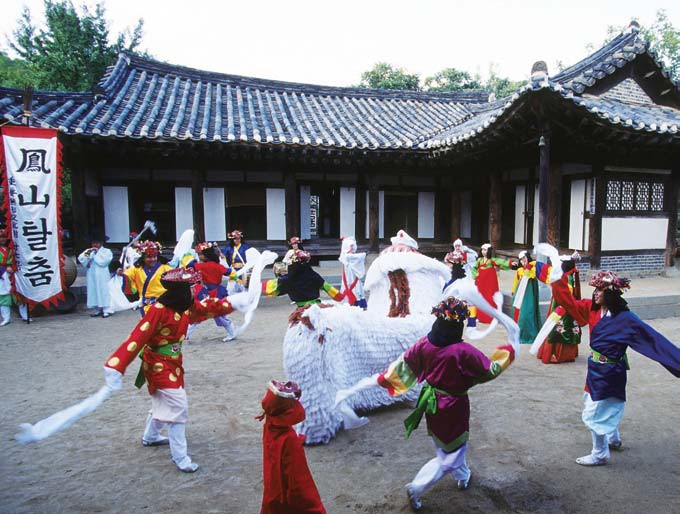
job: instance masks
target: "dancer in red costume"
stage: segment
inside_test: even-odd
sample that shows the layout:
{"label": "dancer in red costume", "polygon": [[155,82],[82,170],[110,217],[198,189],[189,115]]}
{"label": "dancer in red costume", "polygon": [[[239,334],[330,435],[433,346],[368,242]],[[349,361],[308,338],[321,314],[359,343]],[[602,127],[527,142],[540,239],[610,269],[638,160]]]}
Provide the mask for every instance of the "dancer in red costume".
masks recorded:
{"label": "dancer in red costume", "polygon": [[[495,308],[497,307],[493,298],[494,295],[499,289],[497,270],[501,269],[505,270],[514,269],[517,265],[513,262],[493,256],[493,248],[487,243],[482,245],[481,250],[482,256],[477,259],[472,269],[472,276],[478,289],[484,298]],[[478,321],[482,323],[491,323],[491,316],[479,310],[478,315]]]}
{"label": "dancer in red costume", "polygon": [[265,420],[263,436],[263,467],[264,489],[261,514],[322,514],[326,513],[307,463],[303,447],[304,436],[296,433],[292,426],[305,420],[305,411],[299,400],[301,393],[299,386],[293,382],[272,381],[268,385],[268,389],[262,401],[263,413],[256,419]]}

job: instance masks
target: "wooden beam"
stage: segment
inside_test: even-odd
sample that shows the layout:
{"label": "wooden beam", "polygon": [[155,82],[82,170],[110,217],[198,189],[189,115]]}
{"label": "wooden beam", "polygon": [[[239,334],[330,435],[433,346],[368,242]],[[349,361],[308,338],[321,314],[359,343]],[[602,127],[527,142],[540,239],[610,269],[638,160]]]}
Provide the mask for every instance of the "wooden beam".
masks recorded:
{"label": "wooden beam", "polygon": [[493,172],[489,177],[489,184],[490,188],[489,195],[489,214],[488,218],[489,228],[489,242],[493,248],[500,248],[501,244],[502,222],[502,181],[500,172]]}
{"label": "wooden beam", "polygon": [[85,189],[85,176],[84,161],[79,155],[70,162],[65,163],[71,174],[71,192],[72,194],[71,203],[73,222],[73,241],[75,250],[89,247],[91,238],[90,217]]}
{"label": "wooden beam", "polygon": [[192,181],[192,203],[193,225],[195,240],[201,241],[205,240],[204,222],[203,191],[205,184],[205,174],[203,170],[193,169],[191,173]]}
{"label": "wooden beam", "polygon": [[534,241],[534,243],[547,241],[548,233],[548,215],[549,193],[550,169],[550,134],[546,123],[542,121],[539,131],[539,140],[538,144],[539,150],[539,213],[538,241]]}
{"label": "wooden beam", "polygon": [[300,200],[298,192],[297,182],[293,171],[289,170],[284,172],[285,202],[286,230],[287,237],[300,234],[300,215],[299,211],[300,207]]}
{"label": "wooden beam", "polygon": [[673,266],[675,262],[675,251],[677,247],[676,239],[677,235],[678,224],[677,220],[678,216],[678,197],[680,185],[680,167],[676,166],[673,170],[668,185],[668,195],[666,200],[667,204],[668,218],[667,239],[665,257],[665,265],[669,267]]}
{"label": "wooden beam", "polygon": [[369,177],[369,243],[371,252],[379,252],[379,193],[377,181],[376,177]]}
{"label": "wooden beam", "polygon": [[461,192],[458,190],[452,190],[450,196],[451,199],[450,204],[450,240],[453,241],[461,236]]}
{"label": "wooden beam", "polygon": [[593,171],[595,178],[595,213],[590,217],[589,226],[589,236],[588,251],[590,258],[590,263],[591,269],[599,269],[601,260],[602,219],[604,211],[606,199],[606,179],[602,163],[593,164]]}
{"label": "wooden beam", "polygon": [[561,218],[562,190],[562,178],[559,164],[553,162],[550,164],[549,173],[548,201],[547,224],[547,242],[555,247],[559,248],[560,244]]}

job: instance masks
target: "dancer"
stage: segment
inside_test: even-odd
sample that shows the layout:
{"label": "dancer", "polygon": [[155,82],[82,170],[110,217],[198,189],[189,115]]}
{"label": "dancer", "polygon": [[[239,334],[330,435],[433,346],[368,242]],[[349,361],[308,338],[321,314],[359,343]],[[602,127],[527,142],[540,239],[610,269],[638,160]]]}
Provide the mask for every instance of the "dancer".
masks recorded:
{"label": "dancer", "polygon": [[461,239],[457,238],[452,244],[453,251],[457,251],[462,254],[465,262],[464,265],[466,273],[471,276],[472,274],[472,267],[477,259],[478,255],[475,251],[464,245]]}
{"label": "dancer", "polygon": [[[235,309],[227,299],[207,298],[201,302],[194,298],[191,287],[201,280],[201,273],[193,269],[175,268],[162,274],[160,280],[165,291],[148,310],[129,336],[107,360],[105,367],[114,370],[122,375],[141,351],[142,364],[135,385],[140,388],[147,381],[152,405],[142,440],[143,446],[155,446],[169,444],[173,463],[183,472],[195,472],[198,468],[187,453],[185,427],[188,417],[188,405],[184,382],[184,371],[182,359],[182,345],[189,324],[209,317],[227,315]],[[161,436],[160,431],[167,423],[168,437]]]}
{"label": "dancer", "polygon": [[287,242],[289,248],[284,257],[282,261],[285,265],[289,265],[292,263],[292,259],[294,254],[297,250],[304,250],[303,244],[301,239],[296,236],[292,236]]}
{"label": "dancer", "polygon": [[298,249],[293,256],[288,270],[288,274],[282,277],[262,282],[262,291],[267,296],[279,296],[285,294],[299,307],[304,307],[311,304],[321,303],[319,290],[323,289],[332,299],[339,302],[343,300],[344,295],[313,270],[310,263],[311,253]]}
{"label": "dancer", "polygon": [[[472,268],[472,276],[478,289],[484,298],[494,307],[496,306],[493,296],[499,290],[498,277],[497,273],[499,269],[506,270],[513,269],[515,262],[495,257],[493,249],[489,243],[486,243],[481,246],[481,252],[482,256],[476,260]],[[481,311],[478,315],[478,321],[482,323],[491,323],[491,316]]]}
{"label": "dancer", "polygon": [[459,490],[469,488],[471,473],[466,461],[470,410],[468,391],[474,385],[495,379],[513,362],[517,349],[512,342],[497,348],[490,359],[472,345],[462,340],[464,322],[468,315],[468,305],[455,297],[450,297],[431,309],[436,318],[429,333],[407,350],[383,372],[361,381],[354,388],[337,391],[336,405],[363,389],[376,384],[384,388],[393,396],[401,395],[422,381],[423,385],[415,410],[404,422],[408,438],[425,414],[429,434],[435,446],[436,456],[424,465],[407,486],[407,491],[410,504],[415,511],[422,508],[421,495],[448,473],[453,473]]}
{"label": "dancer", "polygon": [[352,236],[342,238],[341,253],[338,260],[343,264],[341,291],[344,296],[344,301],[350,305],[360,307],[365,310],[367,306],[366,298],[364,294],[363,281],[366,272],[365,268],[366,252],[356,253],[357,247],[356,240]]}
{"label": "dancer", "polygon": [[[223,254],[226,261],[226,266],[238,271],[246,265],[247,261],[246,251],[252,247],[244,240],[243,233],[239,230],[233,230],[228,235],[229,243],[224,249]],[[248,276],[246,273],[238,280],[234,282],[234,292],[241,292],[248,286]]]}
{"label": "dancer", "polygon": [[[463,279],[467,276],[465,268],[467,262],[465,254],[457,250],[454,250],[446,255],[443,262],[448,266],[451,271],[451,278],[444,286],[442,290],[443,291],[458,280]],[[477,308],[473,305],[469,305],[469,315],[467,319],[467,329],[474,329],[477,325]],[[459,238],[456,242],[460,242]]]}
{"label": "dancer", "polygon": [[106,318],[111,315],[110,308],[111,304],[111,300],[109,292],[109,281],[112,277],[108,267],[113,258],[113,253],[102,245],[106,237],[95,237],[91,242],[91,247],[85,250],[78,256],[78,260],[86,270],[87,286],[87,307],[94,309],[90,316]]}
{"label": "dancer", "polygon": [[160,243],[151,241],[143,241],[137,245],[137,250],[141,256],[132,267],[124,271],[120,269],[116,272],[124,277],[126,294],[133,292],[139,295],[141,306],[140,313],[142,317],[148,310],[151,305],[156,302],[159,296],[165,292],[160,280],[162,274],[173,268],[167,264],[167,260],[160,253],[162,248]]}
{"label": "dancer", "polygon": [[519,262],[512,288],[514,317],[520,328],[520,343],[525,344],[532,344],[541,327],[539,305],[538,281],[548,283],[552,267],[545,263],[533,260],[529,250],[524,250],[519,253]]}
{"label": "dancer", "polygon": [[[581,329],[572,316],[565,313],[563,309],[556,310],[558,306],[553,296],[551,300],[548,317],[556,320],[554,327],[538,349],[537,356],[544,364],[554,364],[574,361],[578,355],[578,346],[581,341]],[[575,299],[581,299],[579,270],[575,268],[573,272],[568,275],[568,287]],[[563,260],[571,259],[576,261],[581,259],[577,251],[570,257],[562,257]]]}
{"label": "dancer", "polygon": [[[194,247],[199,260],[191,260],[187,265],[188,268],[194,268],[200,272],[202,277],[201,285],[197,291],[196,296],[199,301],[207,297],[212,297],[220,299],[225,299],[228,295],[227,288],[222,285],[222,277],[226,276],[230,279],[236,279],[236,274],[233,270],[222,265],[219,261],[219,249],[215,243],[203,242]],[[226,331],[226,336],[223,341],[230,341],[235,339],[235,331],[232,321],[225,316],[221,316],[213,318],[217,326],[223,327]],[[187,334],[188,340],[198,324],[198,323],[190,324]]]}
{"label": "dancer", "polygon": [[263,474],[264,490],[260,514],[326,514],[308,465],[303,446],[305,436],[297,434],[293,426],[305,420],[305,411],[299,400],[301,393],[299,386],[293,382],[272,381],[268,384],[267,391],[261,402],[263,413],[255,419],[265,420],[263,434]]}
{"label": "dancer", "polygon": [[13,246],[9,239],[9,234],[6,228],[0,228],[0,314],[2,318],[0,326],[7,326],[11,321],[11,306],[15,303],[17,303],[22,320],[28,321],[28,310],[26,304],[19,303],[14,294],[14,279],[13,274],[15,271],[15,258]]}
{"label": "dancer", "polygon": [[590,454],[575,460],[578,464],[586,466],[598,466],[608,464],[610,457],[610,449],[622,449],[622,441],[618,428],[622,418],[626,401],[626,388],[628,363],[626,353],[628,347],[659,363],[675,376],[680,378],[680,349],[630,311],[622,296],[625,290],[630,288],[630,280],[610,271],[601,271],[594,274],[589,283],[595,290],[591,299],[576,300],[569,289],[568,279],[575,269],[575,261],[569,260],[562,263],[561,269],[564,273],[561,278],[555,278],[551,285],[555,301],[582,326],[590,325],[590,355],[588,363],[582,420],[591,432],[592,440],[592,450]]}

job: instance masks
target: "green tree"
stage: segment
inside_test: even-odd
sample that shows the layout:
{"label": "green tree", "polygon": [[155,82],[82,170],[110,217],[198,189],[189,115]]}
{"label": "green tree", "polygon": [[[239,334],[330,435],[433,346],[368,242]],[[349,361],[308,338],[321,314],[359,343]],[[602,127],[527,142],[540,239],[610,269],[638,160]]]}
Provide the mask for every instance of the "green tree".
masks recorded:
{"label": "green tree", "polygon": [[407,90],[420,90],[419,75],[407,73],[403,68],[397,68],[387,63],[380,62],[374,65],[372,69],[366,72],[362,73],[360,87],[380,89]]}
{"label": "green tree", "polygon": [[489,67],[489,77],[483,84],[482,89],[493,92],[497,98],[502,98],[515,93],[521,87],[527,82],[525,81],[515,81],[505,77],[500,77],[497,73],[494,65],[492,63]]}
{"label": "green tree", "polygon": [[[671,73],[675,80],[680,79],[680,32],[669,19],[665,9],[661,9],[656,12],[655,21],[648,27],[641,25],[640,32],[643,36],[650,44],[650,49],[656,52],[658,56]],[[609,26],[607,30],[607,37],[605,43],[611,41],[627,27],[615,26]]]}
{"label": "green tree", "polygon": [[68,90],[74,91],[88,90],[94,87],[104,74],[106,67],[116,62],[118,53],[124,50],[133,52],[138,49],[142,38],[143,20],[140,19],[132,31],[126,30],[116,36],[114,42],[110,44],[110,36],[104,8],[102,3],[96,5],[92,13],[84,4],[78,12],[70,0],[45,0],[44,5],[46,22],[44,27],[39,28],[34,25],[30,11],[25,7],[9,42],[10,46],[25,65],[19,76],[19,82],[30,83],[37,89]]}
{"label": "green tree", "polygon": [[25,61],[18,59],[12,59],[0,50],[0,85],[8,87],[22,88],[27,84],[33,83],[31,71]]}
{"label": "green tree", "polygon": [[472,76],[470,73],[454,68],[447,68],[425,79],[424,88],[429,91],[439,91],[443,92],[450,91],[458,91],[479,90],[483,88],[479,75]]}

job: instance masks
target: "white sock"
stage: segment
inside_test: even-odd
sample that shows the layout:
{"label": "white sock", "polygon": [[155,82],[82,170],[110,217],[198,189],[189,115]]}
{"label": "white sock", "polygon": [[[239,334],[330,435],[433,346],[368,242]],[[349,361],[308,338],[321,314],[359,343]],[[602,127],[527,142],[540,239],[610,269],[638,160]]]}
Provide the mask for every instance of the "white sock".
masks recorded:
{"label": "white sock", "polygon": [[19,304],[18,309],[21,317],[24,321],[28,319],[28,309],[26,304]]}
{"label": "white sock", "polygon": [[143,436],[143,440],[149,442],[153,442],[161,440],[166,438],[161,436],[160,432],[165,424],[164,422],[157,420],[151,417],[153,416],[149,412],[146,422],[145,430]]}
{"label": "white sock", "polygon": [[599,435],[592,431],[591,432],[593,444],[591,455],[595,460],[608,460],[610,456],[610,453],[608,445],[607,436],[605,435]]}

